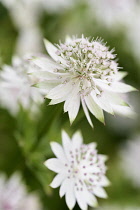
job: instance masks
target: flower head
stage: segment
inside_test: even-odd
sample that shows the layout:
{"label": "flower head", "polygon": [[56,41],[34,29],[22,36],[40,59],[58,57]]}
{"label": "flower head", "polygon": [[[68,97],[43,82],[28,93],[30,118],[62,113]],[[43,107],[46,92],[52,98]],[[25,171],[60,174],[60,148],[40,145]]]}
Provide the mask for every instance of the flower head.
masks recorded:
{"label": "flower head", "polygon": [[50,104],[56,104],[65,101],[64,107],[64,111],[68,112],[71,124],[77,116],[80,106],[80,102],[82,103],[83,109],[90,124],[92,127],[92,123],[89,115],[88,110],[98,119],[102,122],[104,122],[104,118],[103,111],[104,110],[112,114],[116,111],[117,112],[128,115],[132,114],[130,109],[128,105],[124,103],[119,94],[135,90],[134,88],[130,86],[123,83],[119,82],[127,73],[117,71],[119,70],[118,63],[114,60],[116,56],[113,52],[113,50],[109,51],[108,47],[103,44],[101,40],[95,40],[89,41],[89,39],[82,36],[82,38],[67,38],[64,44],[60,43],[57,47],[53,46],[49,41],[45,41],[46,48],[48,52],[54,61],[53,61],[46,57],[38,58],[34,58],[32,61],[42,69],[38,72],[38,76],[42,78],[42,82],[35,86],[48,90],[47,98],[52,99]]}
{"label": "flower head", "polygon": [[0,176],[0,210],[37,210],[41,210],[41,205],[40,207],[39,201],[36,195],[27,193],[27,191],[24,185],[21,180],[21,178],[19,174],[13,174],[12,177],[7,180],[5,176],[3,175]]}
{"label": "flower head", "polygon": [[16,114],[18,111],[20,106],[18,105],[22,105],[25,109],[30,109],[31,111],[35,111],[37,110],[37,106],[43,102],[43,97],[41,93],[41,91],[34,87],[32,87],[32,83],[33,84],[37,81],[36,77],[29,75],[30,72],[35,71],[35,66],[31,63],[28,62],[24,59],[20,59],[16,57],[13,60],[13,65],[11,66],[4,65],[2,70],[0,73],[0,104],[4,107],[8,108],[12,114]]}
{"label": "flower head", "polygon": [[87,145],[83,144],[82,135],[77,131],[73,136],[71,140],[68,135],[63,131],[62,134],[62,138],[63,148],[58,143],[52,142],[51,145],[52,150],[56,156],[56,158],[53,158],[46,161],[45,164],[49,169],[57,173],[58,173],[52,182],[50,187],[56,188],[60,186],[60,195],[61,197],[65,195],[66,202],[70,210],[75,206],[76,201],[82,210],[86,210],[88,205],[93,206],[97,206],[97,201],[95,196],[103,198],[107,198],[107,195],[103,188],[104,186],[108,186],[109,182],[105,176],[106,168],[105,164],[106,156],[97,154],[96,145],[95,143],[91,143]]}

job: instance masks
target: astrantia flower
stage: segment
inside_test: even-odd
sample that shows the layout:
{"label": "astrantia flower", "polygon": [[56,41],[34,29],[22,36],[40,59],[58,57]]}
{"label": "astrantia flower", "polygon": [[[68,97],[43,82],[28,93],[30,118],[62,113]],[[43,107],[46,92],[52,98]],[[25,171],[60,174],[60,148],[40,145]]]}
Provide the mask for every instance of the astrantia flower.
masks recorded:
{"label": "astrantia flower", "polygon": [[140,188],[140,169],[139,165],[140,161],[140,135],[139,135],[135,137],[134,137],[125,144],[124,147],[120,152],[121,161],[121,165],[125,175],[133,181],[134,186]]}
{"label": "astrantia flower", "polygon": [[104,187],[109,185],[109,181],[105,176],[106,168],[105,163],[106,159],[106,155],[98,155],[97,152],[95,143],[91,143],[87,145],[83,144],[82,135],[77,131],[73,136],[71,140],[68,135],[63,131],[62,134],[62,139],[63,147],[56,142],[52,142],[51,145],[52,150],[57,158],[53,158],[46,161],[45,164],[49,169],[57,173],[58,173],[52,182],[50,187],[56,188],[60,186],[60,197],[65,196],[66,202],[70,210],[75,206],[76,201],[82,210],[86,210],[89,205],[93,207],[97,206],[97,201],[95,196],[103,198],[107,198],[107,195],[103,188]]}
{"label": "astrantia flower", "polygon": [[37,110],[37,106],[43,102],[43,97],[40,90],[34,87],[31,87],[37,80],[35,76],[31,76],[27,74],[34,71],[35,71],[35,66],[31,63],[27,61],[24,59],[20,59],[16,57],[13,60],[13,65],[11,66],[4,65],[1,72],[0,73],[0,104],[4,107],[8,108],[8,109],[12,114],[16,114],[17,113],[19,109],[19,105],[21,105],[26,109],[30,109],[31,111],[35,111]]}
{"label": "astrantia flower", "polygon": [[21,178],[19,174],[14,174],[8,181],[4,175],[0,175],[0,210],[30,210],[41,210],[41,208],[38,197],[37,196],[33,194],[29,194],[26,189],[24,185],[21,180]]}
{"label": "astrantia flower", "polygon": [[41,68],[37,75],[42,78],[42,82],[35,85],[48,91],[47,98],[52,99],[50,104],[56,104],[65,101],[64,108],[64,112],[68,112],[71,124],[77,116],[80,106],[80,101],[86,116],[91,126],[93,126],[88,112],[88,108],[92,114],[98,119],[102,122],[104,122],[104,118],[103,111],[104,110],[112,114],[115,112],[126,115],[131,115],[132,113],[130,107],[121,99],[120,94],[135,90],[134,88],[119,81],[127,74],[124,72],[118,72],[119,68],[117,62],[114,60],[116,56],[113,54],[113,50],[109,51],[108,47],[103,44],[101,40],[95,40],[89,41],[89,39],[82,36],[82,38],[67,38],[64,44],[61,43],[56,47],[49,42],[45,41],[46,48],[53,60],[46,57],[34,58],[33,62]]}

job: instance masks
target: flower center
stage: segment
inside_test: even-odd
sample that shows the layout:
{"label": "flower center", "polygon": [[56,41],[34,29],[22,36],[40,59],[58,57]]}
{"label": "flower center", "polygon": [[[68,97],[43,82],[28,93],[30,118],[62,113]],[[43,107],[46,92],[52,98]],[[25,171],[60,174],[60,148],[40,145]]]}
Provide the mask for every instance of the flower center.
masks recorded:
{"label": "flower center", "polygon": [[60,63],[62,65],[65,72],[69,72],[71,74],[71,78],[75,81],[79,80],[80,93],[85,92],[87,93],[94,89],[95,89],[95,85],[94,80],[97,79],[105,80],[107,84],[110,84],[113,80],[113,75],[117,73],[118,69],[118,64],[114,61],[115,55],[113,54],[113,50],[109,51],[107,47],[101,43],[101,40],[90,41],[86,38],[82,37],[82,38],[71,40],[70,42],[63,44],[61,44],[57,46],[58,48],[57,55],[62,57],[66,62],[65,64]]}

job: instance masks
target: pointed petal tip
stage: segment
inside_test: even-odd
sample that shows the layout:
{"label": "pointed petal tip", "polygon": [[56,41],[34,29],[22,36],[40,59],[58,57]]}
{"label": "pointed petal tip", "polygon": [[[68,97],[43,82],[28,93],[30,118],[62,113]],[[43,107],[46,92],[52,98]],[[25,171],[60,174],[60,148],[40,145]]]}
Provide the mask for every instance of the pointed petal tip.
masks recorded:
{"label": "pointed petal tip", "polygon": [[81,130],[77,130],[74,134],[77,134],[81,139],[82,136],[82,134]]}
{"label": "pointed petal tip", "polygon": [[49,160],[46,160],[46,162],[45,160],[43,164],[47,167],[47,161]]}
{"label": "pointed petal tip", "polygon": [[132,91],[139,91],[137,88],[133,87],[132,86]]}
{"label": "pointed petal tip", "polygon": [[43,40],[43,41],[45,45],[49,42],[45,37]]}
{"label": "pointed petal tip", "polygon": [[69,119],[70,121],[70,125],[71,127],[75,119]]}
{"label": "pointed petal tip", "polygon": [[53,188],[55,188],[51,182],[49,186]]}
{"label": "pointed petal tip", "polygon": [[51,141],[50,141],[50,146],[55,142]]}
{"label": "pointed petal tip", "polygon": [[68,135],[64,129],[62,129],[61,132],[62,135]]}
{"label": "pointed petal tip", "polygon": [[93,207],[95,208],[99,207],[99,205],[97,201],[94,201]]}
{"label": "pointed petal tip", "polygon": [[108,179],[108,185],[106,186],[111,186],[112,184]]}
{"label": "pointed petal tip", "polygon": [[105,119],[103,118],[98,119],[99,121],[105,125]]}
{"label": "pointed petal tip", "polygon": [[106,155],[104,155],[104,161],[108,161],[109,157]]}
{"label": "pointed petal tip", "polygon": [[53,149],[57,143],[53,141],[51,141],[50,144],[51,149],[53,152]]}
{"label": "pointed petal tip", "polygon": [[44,37],[43,41],[46,48],[48,51],[48,47],[51,45],[53,45],[50,41],[45,38]]}
{"label": "pointed petal tip", "polygon": [[[48,105],[53,105],[55,104],[51,103],[51,100]],[[46,95],[45,98],[48,98]]]}
{"label": "pointed petal tip", "polygon": [[62,195],[59,193],[60,198],[61,198],[65,195]]}
{"label": "pointed petal tip", "polygon": [[104,199],[108,199],[108,196],[107,193],[104,197]]}
{"label": "pointed petal tip", "polygon": [[90,124],[91,128],[94,130],[94,125],[92,124]]}

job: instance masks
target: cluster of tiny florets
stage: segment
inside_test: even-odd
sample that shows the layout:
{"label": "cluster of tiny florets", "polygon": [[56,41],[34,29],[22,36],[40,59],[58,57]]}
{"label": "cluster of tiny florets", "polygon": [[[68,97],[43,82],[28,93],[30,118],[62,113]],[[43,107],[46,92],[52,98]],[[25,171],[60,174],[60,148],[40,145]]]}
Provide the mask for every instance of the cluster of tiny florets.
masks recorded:
{"label": "cluster of tiny florets", "polygon": [[[95,89],[95,85],[93,79],[93,78],[97,79],[106,80],[106,81],[109,86],[112,81],[113,83],[113,77],[118,71],[118,67],[119,69],[117,62],[114,60],[116,56],[117,55],[113,54],[114,50],[109,51],[108,47],[107,47],[103,44],[101,40],[95,40],[89,41],[88,38],[82,38],[84,37],[80,38],[74,39],[69,42],[67,42],[64,44],[60,43],[60,45],[57,45],[58,49],[56,53],[57,55],[62,57],[66,62],[65,64],[60,63],[65,71],[71,73],[73,77],[73,79],[78,79],[80,80],[80,84],[81,92],[83,92],[83,90],[88,89],[89,93],[92,89]],[[89,82],[88,86],[84,87],[84,83],[85,79]],[[60,71],[62,70],[57,70]],[[66,80],[65,83],[67,82]]]}
{"label": "cluster of tiny florets", "polygon": [[69,163],[66,163],[65,166],[68,173],[68,179],[76,178],[75,181],[75,189],[78,191],[83,191],[83,187],[85,184],[89,192],[93,193],[93,191],[94,187],[98,185],[98,183],[99,185],[103,175],[105,175],[106,169],[105,163],[104,162],[102,158],[97,154],[97,150],[95,149],[95,145],[90,144],[88,145],[84,145],[84,144],[79,148],[81,149],[77,149],[74,151],[70,151],[70,159]]}

